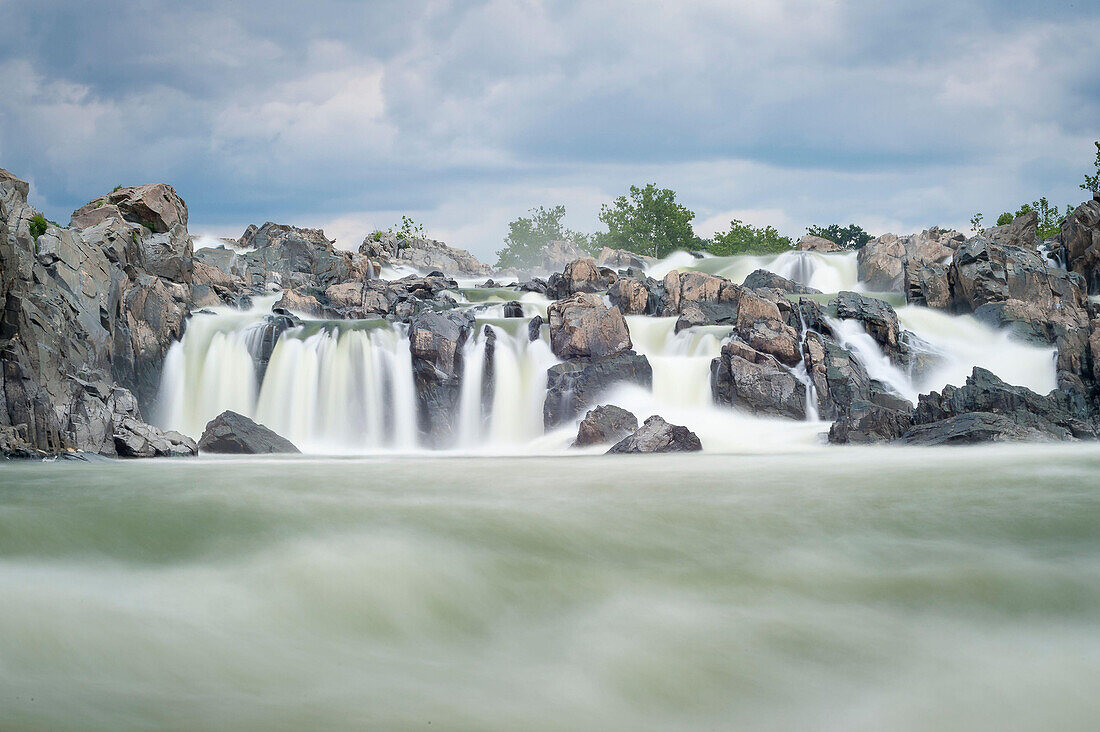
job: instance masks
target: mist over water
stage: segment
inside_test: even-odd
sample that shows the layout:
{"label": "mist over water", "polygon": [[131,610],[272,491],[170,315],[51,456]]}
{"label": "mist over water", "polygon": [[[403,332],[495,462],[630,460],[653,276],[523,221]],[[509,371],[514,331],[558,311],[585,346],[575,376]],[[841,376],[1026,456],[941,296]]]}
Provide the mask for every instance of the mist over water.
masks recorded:
{"label": "mist over water", "polygon": [[411,729],[746,729],[913,730],[1090,729],[1100,714],[1100,450],[1093,445],[955,449],[819,448],[805,454],[539,458],[210,459],[81,464],[8,464],[0,471],[0,729]]}

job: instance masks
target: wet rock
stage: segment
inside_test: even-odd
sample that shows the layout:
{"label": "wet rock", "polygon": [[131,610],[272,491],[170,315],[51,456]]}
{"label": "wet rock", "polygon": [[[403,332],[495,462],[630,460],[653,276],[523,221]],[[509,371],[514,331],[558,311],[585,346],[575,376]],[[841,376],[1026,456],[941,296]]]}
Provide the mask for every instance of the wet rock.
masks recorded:
{"label": "wet rock", "polygon": [[448,445],[454,440],[464,366],[462,347],[471,336],[475,325],[472,313],[425,311],[414,316],[410,324],[409,335],[416,395],[419,431],[427,443],[437,447]]}
{"label": "wet rock", "polygon": [[860,322],[866,331],[879,345],[887,357],[897,365],[907,364],[908,355],[903,339],[901,327],[895,310],[886,301],[842,290],[830,304],[834,309],[838,318],[845,320],[851,319]]}
{"label": "wet rock", "polygon": [[813,384],[817,399],[817,412],[822,419],[833,420],[847,414],[851,405],[858,400],[869,401],[871,397],[870,379],[865,369],[852,354],[830,337],[811,331],[806,334],[802,349],[807,373]]}
{"label": "wet rock", "polygon": [[907,403],[893,407],[886,406],[858,398],[850,406],[847,414],[843,415],[831,426],[828,436],[829,442],[836,444],[864,444],[893,441],[899,438],[911,429],[913,407]]}
{"label": "wet rock", "polygon": [[806,417],[806,386],[789,369],[784,367],[774,356],[758,351],[742,341],[735,339],[724,344],[720,355],[711,361],[711,390],[716,403],[729,405],[754,414],[779,416],[802,420]]}
{"label": "wet rock", "polygon": [[683,309],[689,305],[695,305],[704,313],[712,317],[715,322],[729,322],[737,317],[737,308],[742,288],[725,278],[700,272],[681,272],[674,270],[666,275],[663,281],[665,296],[659,314],[665,316],[679,315]]}
{"label": "wet rock", "polygon": [[632,277],[621,277],[608,287],[608,296],[612,305],[618,308],[625,315],[638,315],[654,312],[656,305],[655,298],[651,297],[650,290],[643,281]]}
{"label": "wet rock", "polygon": [[617,277],[611,270],[598,267],[593,259],[589,257],[584,257],[569,262],[564,268],[563,273],[553,273],[547,281],[546,295],[556,299],[561,299],[577,293],[591,293],[603,291],[616,281]]}
{"label": "wet rock", "polygon": [[777,290],[790,294],[820,294],[820,291],[797,283],[764,269],[758,269],[748,275],[744,280],[743,287],[753,289]]}
{"label": "wet rock", "polygon": [[334,284],[324,290],[323,303],[318,303],[327,314],[337,318],[360,319],[384,316],[392,312],[395,305],[398,301],[400,293],[387,283],[375,280]]}
{"label": "wet rock", "polygon": [[552,350],[559,358],[568,359],[580,357],[602,357],[616,354],[630,349],[632,345],[625,318],[617,308],[607,308],[598,296],[587,293],[578,293],[566,299],[551,303],[548,309],[550,336]]}
{"label": "wet rock", "polygon": [[528,333],[529,341],[533,341],[538,340],[541,336],[541,330],[543,323],[542,315],[535,315],[528,323]]}
{"label": "wet rock", "polygon": [[517,301],[508,301],[503,306],[503,314],[505,318],[522,318],[524,315],[522,304]]}
{"label": "wet rock", "polygon": [[842,247],[834,241],[820,237],[807,234],[797,241],[796,249],[800,251],[813,251],[823,253],[829,253],[843,251]]}
{"label": "wet rock", "polygon": [[597,444],[616,443],[637,430],[639,425],[636,416],[632,413],[614,405],[601,405],[589,411],[579,425],[577,439],[572,443],[572,447],[583,447]]}
{"label": "wet rock", "polygon": [[1041,442],[1053,440],[1050,436],[1040,431],[1017,424],[1013,419],[999,414],[983,412],[973,412],[950,417],[940,421],[914,427],[903,436],[901,441],[908,444],[925,446],[971,444],[990,442]]}
{"label": "wet rock", "polygon": [[186,436],[174,431],[163,431],[131,417],[123,417],[115,426],[113,437],[118,457],[133,458],[162,457],[182,457],[197,455],[197,447],[195,442]]}
{"label": "wet rock", "polygon": [[273,307],[291,312],[300,313],[310,317],[319,318],[323,316],[324,308],[317,298],[303,290],[291,289],[283,292],[280,298]]}
{"label": "wet rock", "polygon": [[792,367],[802,360],[799,335],[797,331],[786,323],[776,303],[760,296],[753,290],[744,290],[740,295],[736,324],[737,332],[745,342],[755,350],[775,356],[781,362]]}
{"label": "wet rock", "polygon": [[594,358],[575,358],[550,367],[547,372],[547,393],[543,410],[545,428],[550,429],[560,424],[574,419],[588,409],[596,405],[608,389],[620,384],[633,384],[648,388],[652,386],[652,369],[646,357],[628,349],[610,356]]}
{"label": "wet rock", "polygon": [[1065,252],[1067,266],[1069,270],[1082,276],[1086,283],[1087,293],[1095,295],[1100,293],[1100,200],[1095,199],[1081,204],[1061,222],[1060,240]]}
{"label": "wet rock", "polygon": [[690,452],[702,451],[702,446],[698,437],[686,427],[670,424],[659,416],[655,415],[646,419],[643,425],[631,435],[618,442],[608,452],[608,454]]}
{"label": "wet rock", "polygon": [[66,410],[68,420],[66,427],[68,443],[74,450],[111,457],[117,455],[114,437],[117,425],[126,417],[141,421],[141,416],[137,400],[132,393],[125,389],[108,383],[99,375],[88,380],[73,377],[73,396]]}
{"label": "wet rock", "polygon": [[227,410],[208,422],[198,444],[198,449],[205,453],[230,454],[256,454],[299,453],[300,451],[293,443],[266,427],[241,414]]}
{"label": "wet rock", "polygon": [[893,234],[886,234],[870,241],[857,252],[857,265],[859,278],[869,290],[881,292],[903,292],[905,267],[907,262],[913,266],[946,261],[966,238],[956,231],[944,231],[934,227],[918,234],[899,237]]}

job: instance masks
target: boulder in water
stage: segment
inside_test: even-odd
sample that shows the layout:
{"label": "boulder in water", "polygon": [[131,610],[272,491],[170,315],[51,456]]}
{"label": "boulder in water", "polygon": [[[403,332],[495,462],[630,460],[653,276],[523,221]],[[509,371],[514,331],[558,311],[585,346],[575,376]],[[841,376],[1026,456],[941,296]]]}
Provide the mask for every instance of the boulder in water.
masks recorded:
{"label": "boulder in water", "polygon": [[543,323],[542,315],[534,315],[528,323],[528,335],[529,341],[533,341],[538,340],[541,336],[541,330]]}
{"label": "boulder in water", "polygon": [[646,419],[643,425],[632,434],[626,437],[609,449],[607,454],[690,452],[702,451],[702,446],[698,437],[686,427],[669,423],[659,416],[655,415]]}
{"label": "boulder in water", "polygon": [[802,351],[808,376],[812,381],[817,398],[817,408],[820,418],[834,420],[848,413],[849,408],[855,400],[870,401],[871,393],[870,379],[864,367],[851,353],[830,337],[812,331],[807,333],[803,343]]}
{"label": "boulder in water", "polygon": [[580,292],[591,293],[605,290],[618,279],[610,269],[598,267],[593,259],[589,257],[582,257],[567,263],[562,273],[553,273],[547,281],[546,293],[550,298],[561,299]]}
{"label": "boulder in water", "polygon": [[226,410],[207,424],[198,444],[198,448],[203,452],[227,454],[253,454],[300,453],[299,449],[289,441],[268,428],[243,415]]}
{"label": "boulder in water", "polygon": [[830,304],[834,309],[838,318],[845,320],[849,319],[859,321],[871,337],[882,349],[884,353],[896,365],[905,364],[907,357],[902,332],[896,311],[884,300],[869,297],[848,291],[841,291]]}
{"label": "boulder in water", "polygon": [[638,420],[633,413],[614,405],[601,405],[589,411],[579,425],[577,439],[572,443],[572,447],[582,447],[596,444],[615,443],[634,432],[638,429]]}
{"label": "boulder in water", "polygon": [[767,270],[759,269],[749,274],[743,282],[743,287],[756,290],[777,290],[789,294],[820,294],[819,290],[802,285]]}
{"label": "boulder in water", "polygon": [[115,425],[113,437],[117,454],[121,457],[170,457],[191,456],[197,453],[196,443],[190,438],[175,431],[162,431],[132,417],[124,417]]}
{"label": "boulder in water", "polygon": [[416,315],[410,323],[409,336],[418,409],[418,422],[421,434],[433,445],[442,446],[453,441],[464,370],[462,347],[473,333],[475,324],[473,313],[449,311],[444,313],[425,311]]}
{"label": "boulder in water", "polygon": [[651,302],[655,305],[655,299],[651,297],[650,290],[644,282],[634,277],[621,277],[608,287],[608,296],[612,305],[619,308],[624,315],[639,315],[652,311]]}
{"label": "boulder in water", "polygon": [[834,241],[825,238],[807,234],[802,237],[796,244],[796,249],[800,251],[811,251],[823,253],[829,253],[842,251],[842,247]]}
{"label": "boulder in water", "polygon": [[576,358],[551,366],[547,372],[547,392],[543,411],[545,428],[550,429],[561,423],[574,419],[586,410],[597,404],[601,396],[609,389],[618,384],[633,384],[649,388],[652,384],[652,369],[647,357],[629,350],[599,358]]}
{"label": "boulder in water", "polygon": [[626,322],[618,308],[607,308],[598,296],[588,293],[578,293],[568,298],[551,303],[548,310],[551,345],[553,351],[559,358],[568,359],[580,357],[598,358],[613,355],[630,349],[632,344]]}
{"label": "boulder in water", "polygon": [[880,292],[901,292],[904,284],[904,270],[907,263],[913,266],[946,261],[965,240],[964,235],[954,231],[946,231],[934,227],[918,234],[902,236],[885,234],[869,242],[857,252],[858,277],[869,290]]}
{"label": "boulder in water", "polygon": [[503,306],[503,314],[505,318],[523,318],[523,308],[520,302],[516,301],[508,301]]}
{"label": "boulder in water", "polygon": [[681,272],[674,270],[666,275],[663,281],[665,298],[658,314],[665,316],[677,315],[681,313],[682,309],[693,303],[716,322],[728,321],[736,318],[738,303],[742,288],[726,278],[695,271]]}
{"label": "boulder in water", "polygon": [[789,369],[784,367],[774,356],[757,351],[742,341],[734,338],[723,346],[720,355],[711,361],[711,388],[715,403],[729,405],[754,414],[786,417],[800,420],[806,417],[806,386]]}

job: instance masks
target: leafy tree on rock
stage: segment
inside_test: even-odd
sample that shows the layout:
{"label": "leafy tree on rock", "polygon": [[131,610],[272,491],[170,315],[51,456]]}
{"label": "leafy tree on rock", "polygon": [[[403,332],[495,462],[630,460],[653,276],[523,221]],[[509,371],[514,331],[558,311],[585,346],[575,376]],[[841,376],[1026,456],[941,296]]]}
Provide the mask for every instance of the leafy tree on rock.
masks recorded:
{"label": "leafy tree on rock", "polygon": [[651,183],[642,188],[631,186],[629,196],[620,196],[610,205],[603,205],[599,218],[608,228],[608,232],[597,235],[597,244],[660,258],[678,250],[698,250],[706,244],[694,234],[691,223],[696,214],[676,202],[676,193],[669,189],[658,189],[656,185]]}
{"label": "leafy tree on rock", "polygon": [[838,223],[826,227],[810,226],[807,230],[807,234],[830,240],[847,249],[858,249],[864,246],[872,237],[861,227],[851,223],[846,227],[841,227]]}
{"label": "leafy tree on rock", "polygon": [[707,247],[708,251],[717,256],[727,256],[761,254],[777,254],[793,249],[790,237],[783,236],[772,226],[757,227],[735,219],[731,222],[729,231],[716,233]]}
{"label": "leafy tree on rock", "polygon": [[521,268],[533,266],[539,262],[542,248],[549,242],[565,240],[571,241],[584,251],[591,251],[590,239],[588,235],[565,228],[562,223],[565,213],[565,208],[562,204],[547,208],[540,206],[529,210],[530,217],[521,217],[509,223],[509,232],[505,239],[505,246],[496,252],[498,259],[497,268],[514,267]]}
{"label": "leafy tree on rock", "polygon": [[1095,141],[1094,144],[1096,148],[1095,171],[1092,175],[1085,174],[1083,182],[1080,187],[1085,190],[1095,192],[1100,191],[1100,141]]}

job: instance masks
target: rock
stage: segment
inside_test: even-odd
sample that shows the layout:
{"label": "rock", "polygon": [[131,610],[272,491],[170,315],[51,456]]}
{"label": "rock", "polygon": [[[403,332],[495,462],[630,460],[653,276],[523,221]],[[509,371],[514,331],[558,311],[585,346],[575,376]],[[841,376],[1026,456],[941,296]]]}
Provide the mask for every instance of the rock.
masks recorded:
{"label": "rock", "polygon": [[618,308],[607,308],[598,296],[587,293],[578,293],[566,299],[551,303],[548,309],[551,348],[559,358],[568,359],[579,357],[601,357],[613,355],[630,349],[632,344],[625,319]]}
{"label": "rock", "polygon": [[567,264],[577,259],[587,256],[585,252],[571,241],[556,240],[548,242],[541,250],[541,263],[542,269],[548,272],[554,272],[562,270]]}
{"label": "rock", "polygon": [[638,420],[634,414],[622,408],[612,405],[603,405],[589,411],[579,425],[577,439],[572,443],[572,447],[582,447],[597,444],[616,443],[634,432],[638,429]]}
{"label": "rock", "polygon": [[993,442],[1050,441],[1050,437],[1041,432],[1019,425],[1010,418],[997,414],[980,412],[962,414],[932,423],[914,427],[905,434],[901,441],[908,444],[929,446],[934,445],[969,444]]}
{"label": "rock", "polygon": [[743,290],[740,296],[736,324],[737,332],[745,342],[755,350],[772,355],[787,366],[794,366],[802,360],[799,333],[792,327],[786,324],[776,303],[761,297],[753,290]]}
{"label": "rock", "polygon": [[362,254],[337,250],[320,229],[309,229],[268,222],[261,227],[249,226],[239,241],[240,247],[251,250],[237,253],[232,270],[240,276],[248,287],[267,290],[298,288],[314,288],[322,290],[335,283],[362,282],[370,279],[370,259]]}
{"label": "rock", "polygon": [[608,296],[611,304],[616,307],[625,315],[639,315],[653,312],[656,307],[656,299],[651,295],[650,290],[643,281],[632,277],[620,277],[608,287]]}
{"label": "rock", "polygon": [[1100,294],[1100,201],[1095,199],[1081,204],[1061,222],[1060,239],[1065,252],[1067,269],[1084,277],[1087,293],[1094,295]]}
{"label": "rock", "polygon": [[743,287],[751,289],[761,289],[778,290],[790,294],[820,294],[819,290],[807,287],[766,270],[758,269],[748,275],[744,281]]}
{"label": "rock", "polygon": [[503,316],[506,318],[520,318],[524,317],[523,307],[521,303],[517,301],[508,301],[503,306]]}
{"label": "rock", "polygon": [[915,261],[906,263],[905,274],[905,289],[906,299],[908,303],[939,309],[949,309],[952,305],[952,296],[950,282],[947,272],[947,266],[938,263],[924,264]]}
{"label": "rock", "polygon": [[205,453],[230,454],[255,454],[300,453],[299,449],[288,440],[266,427],[241,414],[227,410],[208,422],[198,444],[198,449]]}
{"label": "rock", "polygon": [[290,289],[285,291],[273,307],[279,309],[301,314],[310,317],[319,318],[323,316],[324,308],[318,299],[302,290]]}
{"label": "rock", "polygon": [[393,287],[382,281],[373,280],[366,282],[351,282],[334,284],[324,290],[323,304],[319,302],[324,312],[338,318],[361,319],[384,316],[392,312],[400,294]]}
{"label": "rock", "polygon": [[591,293],[605,290],[617,280],[616,275],[606,268],[602,269],[596,266],[595,261],[589,257],[584,257],[572,261],[565,266],[561,274],[555,273],[548,279],[546,293],[550,298],[561,299],[580,292]]}
{"label": "rock", "polygon": [[807,234],[802,237],[797,243],[796,248],[800,251],[813,251],[823,253],[829,253],[843,251],[842,247],[834,241],[820,237]]}
{"label": "rock", "polygon": [[73,377],[73,396],[66,410],[68,419],[66,429],[69,445],[75,450],[112,457],[117,455],[114,437],[117,425],[126,417],[141,422],[141,416],[137,401],[133,394],[124,388],[108,384],[99,374],[88,380]]}
{"label": "rock", "polygon": [[806,418],[806,387],[789,369],[784,367],[775,357],[756,350],[742,341],[735,339],[724,344],[720,355],[711,361],[711,390],[716,403],[729,405],[754,414],[778,416],[801,420]]}
{"label": "rock", "polygon": [[487,265],[482,263],[468,251],[451,247],[442,242],[421,237],[403,237],[387,232],[376,232],[367,237],[359,248],[359,253],[371,259],[394,265],[402,265],[414,267],[423,272],[435,270],[454,276],[467,276],[472,277],[490,274],[493,270]]}
{"label": "rock", "polygon": [[1031,250],[1036,250],[1040,242],[1037,231],[1038,215],[1037,211],[1029,211],[1014,218],[1011,223],[987,229],[983,233],[985,237],[998,244],[1025,248]]}
{"label": "rock", "polygon": [[626,250],[614,249],[607,247],[603,247],[596,257],[597,266],[618,269],[636,268],[640,270],[658,261],[653,257],[634,253]]}
{"label": "rock", "polygon": [[899,237],[893,234],[886,234],[870,241],[858,251],[857,258],[858,277],[869,290],[880,292],[902,292],[904,283],[904,270],[907,262],[915,267],[923,264],[945,262],[965,239],[962,234],[933,227],[918,234]]}
{"label": "rock", "polygon": [[867,332],[879,345],[887,357],[896,365],[905,366],[908,361],[908,354],[903,339],[901,327],[895,310],[884,300],[868,297],[849,291],[841,291],[830,304],[834,309],[838,318],[845,320],[850,319],[859,321]]}
{"label": "rock", "polygon": [[657,453],[680,452],[695,452],[703,450],[698,437],[686,427],[670,424],[659,416],[655,415],[646,419],[643,425],[635,432],[614,445],[606,454]]}
{"label": "rock", "polygon": [[901,408],[885,406],[861,399],[856,399],[851,404],[847,414],[842,415],[831,427],[828,436],[829,442],[836,444],[865,444],[897,440],[912,428],[912,405],[904,404]]}
{"label": "rock", "polygon": [[652,386],[652,369],[646,357],[628,350],[609,356],[594,358],[575,358],[550,367],[547,372],[547,393],[543,411],[545,428],[550,429],[560,424],[574,419],[586,410],[597,404],[601,396],[610,388],[619,384],[633,384],[647,388]]}
{"label": "rock", "polygon": [[674,270],[666,275],[663,281],[665,299],[659,311],[659,315],[666,316],[679,315],[686,306],[695,305],[714,322],[732,322],[737,316],[737,308],[742,288],[725,278],[700,272],[681,272]]}
{"label": "rock", "polygon": [[541,330],[543,323],[542,315],[535,315],[528,323],[528,333],[529,341],[533,341],[538,340],[541,336]]}
{"label": "rock", "polygon": [[833,339],[811,330],[806,335],[802,349],[807,373],[813,384],[817,399],[817,409],[820,419],[834,420],[848,413],[850,407],[856,400],[871,401],[870,379],[865,369],[854,356]]}
{"label": "rock", "polygon": [[454,440],[464,364],[462,347],[472,334],[475,326],[473,314],[450,311],[445,313],[426,311],[415,315],[410,323],[409,334],[418,411],[418,427],[426,442],[434,446],[445,446]]}
{"label": "rock", "polygon": [[174,431],[163,432],[159,429],[131,417],[123,417],[115,427],[113,438],[116,451],[119,457],[137,458],[142,457],[173,457],[192,456],[198,453],[195,442],[186,436]]}

